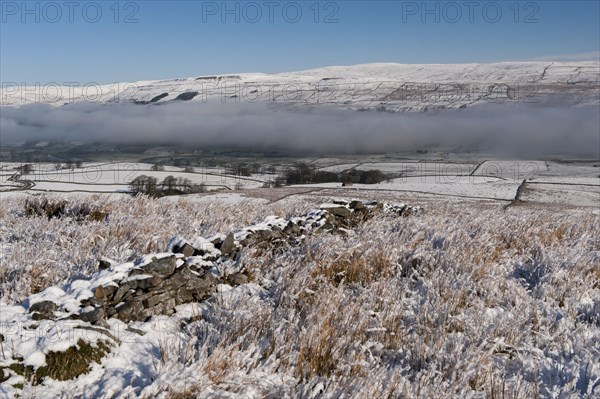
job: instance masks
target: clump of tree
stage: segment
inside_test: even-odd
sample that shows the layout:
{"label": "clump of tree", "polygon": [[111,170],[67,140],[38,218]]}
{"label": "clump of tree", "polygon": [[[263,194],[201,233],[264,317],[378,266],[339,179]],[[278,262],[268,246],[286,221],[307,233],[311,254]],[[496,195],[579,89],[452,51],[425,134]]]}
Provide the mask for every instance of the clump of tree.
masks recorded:
{"label": "clump of tree", "polygon": [[68,160],[70,161],[62,162],[58,162],[54,164],[54,168],[57,170],[73,170],[76,168],[82,168],[83,166],[83,162],[79,160],[78,161],[74,161]]}
{"label": "clump of tree", "polygon": [[303,162],[298,162],[284,170],[281,179],[287,184],[307,184],[316,183],[335,182],[339,182],[340,178],[338,174],[334,172],[319,170],[314,166]]}
{"label": "clump of tree", "polygon": [[230,175],[250,177],[253,174],[257,174],[261,172],[262,168],[260,163],[255,162],[253,163],[245,163],[227,164],[225,167],[225,172]]}
{"label": "clump of tree", "polygon": [[225,169],[225,170],[227,174],[238,176],[247,176],[245,177],[251,176],[252,172],[250,167],[248,164],[242,163],[237,163],[239,164],[227,165]]}
{"label": "clump of tree", "polygon": [[157,164],[152,165],[151,170],[154,171],[164,171],[165,169],[164,165],[160,163],[155,163]]}
{"label": "clump of tree", "polygon": [[27,175],[32,173],[34,171],[34,167],[33,164],[26,164],[19,166],[15,169],[17,170],[23,175]]}
{"label": "clump of tree", "polygon": [[286,183],[284,177],[279,176],[275,178],[275,179],[267,181],[261,186],[264,188],[281,188]]}
{"label": "clump of tree", "polygon": [[373,170],[362,170],[350,169],[342,172],[341,177],[341,181],[344,183],[369,184],[377,184],[390,179],[390,176],[377,169]]}
{"label": "clump of tree", "polygon": [[152,195],[157,191],[158,184],[156,178],[151,176],[142,175],[133,179],[129,186],[134,193],[140,193]]}
{"label": "clump of tree", "polygon": [[314,166],[303,162],[299,162],[288,168],[275,180],[291,185],[294,184],[311,184],[333,182],[368,184],[376,184],[391,178],[380,170],[361,170],[351,169],[338,173],[329,171],[319,170]]}
{"label": "clump of tree", "polygon": [[185,167],[191,165],[191,160],[186,158],[176,158],[178,159],[174,159],[173,164],[174,166],[179,167]]}
{"label": "clump of tree", "polygon": [[156,178],[151,176],[141,175],[132,180],[130,187],[134,194],[145,194],[155,197],[159,197],[173,195],[180,195],[206,192],[206,187],[204,183],[199,184],[193,183],[190,179],[181,177],[175,177],[170,175],[164,178],[159,184]]}

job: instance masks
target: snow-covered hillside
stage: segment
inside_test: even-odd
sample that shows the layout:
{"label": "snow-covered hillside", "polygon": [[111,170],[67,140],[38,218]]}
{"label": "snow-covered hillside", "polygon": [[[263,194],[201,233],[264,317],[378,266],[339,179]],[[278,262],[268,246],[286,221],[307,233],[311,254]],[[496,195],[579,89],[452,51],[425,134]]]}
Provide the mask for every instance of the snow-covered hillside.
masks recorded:
{"label": "snow-covered hillside", "polygon": [[339,66],[276,74],[245,73],[232,75],[203,76],[167,80],[101,85],[80,83],[80,87],[57,86],[56,84],[27,87],[17,84],[5,84],[1,91],[1,105],[19,105],[33,103],[46,103],[59,106],[73,102],[113,103],[133,102],[142,105],[155,105],[175,101],[247,103],[263,102],[297,106],[314,106],[324,104],[355,110],[381,110],[395,112],[463,108],[486,102],[538,103],[553,99],[570,106],[599,105],[600,101],[598,96],[600,85],[600,62],[505,62],[490,64],[441,64],[427,65],[382,63],[340,67]]}

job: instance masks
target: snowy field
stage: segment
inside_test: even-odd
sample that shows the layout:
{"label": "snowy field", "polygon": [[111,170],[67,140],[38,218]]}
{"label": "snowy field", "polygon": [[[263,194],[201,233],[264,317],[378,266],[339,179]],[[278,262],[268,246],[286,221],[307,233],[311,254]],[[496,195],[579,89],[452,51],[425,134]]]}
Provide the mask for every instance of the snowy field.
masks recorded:
{"label": "snowy field", "polygon": [[[595,398],[600,392],[600,251],[600,214],[596,206],[549,206],[531,200],[527,189],[523,195],[526,201],[506,208],[506,202],[394,191],[334,188],[299,189],[262,189],[153,199],[112,194],[48,194],[49,201],[67,201],[70,210],[87,206],[104,213],[104,219],[40,217],[26,213],[28,196],[21,193],[3,193],[0,211],[1,278],[0,324],[2,337],[0,397],[141,398],[208,398],[457,397],[489,398],[501,393],[510,398]],[[32,321],[26,304],[66,295],[84,295],[98,278],[97,259],[107,258],[118,264],[167,250],[171,237],[212,237],[268,220],[294,217],[341,197],[402,202],[422,207],[423,212],[405,217],[382,214],[357,225],[346,235],[323,234],[308,236],[301,246],[257,247],[242,251],[237,266],[251,271],[252,280],[239,286],[219,285],[219,295],[209,300],[178,306],[173,316],[154,316],[147,321],[125,323],[112,318],[108,326],[86,330],[80,321]],[[52,356],[75,347],[80,338],[95,345],[104,342],[110,350],[80,376],[64,381],[48,378],[38,382],[25,371],[45,367]],[[489,179],[480,178],[472,185],[487,184]],[[17,358],[24,369],[14,367]]]}
{"label": "snowy field", "polygon": [[[440,161],[420,160],[396,162],[344,162],[333,158],[323,160],[318,169],[337,173],[355,169],[361,171],[378,169],[392,177],[388,180],[378,184],[358,184],[344,188],[350,193],[367,190],[429,194],[442,197],[460,197],[511,201],[516,199],[518,188],[523,184],[523,201],[559,204],[571,206],[594,206],[600,203],[600,161],[546,161],[528,160],[510,161],[496,160]],[[28,175],[20,175],[17,169],[24,164],[3,163],[0,167],[0,192],[22,193],[26,194],[83,192],[94,193],[128,193],[131,180],[142,175],[153,176],[160,182],[167,176],[188,179],[195,184],[203,184],[207,191],[242,192],[246,190],[259,190],[275,176],[263,173],[246,176],[237,175],[223,167],[197,167],[187,171],[183,167],[165,166],[165,171],[154,171],[151,164],[131,162],[114,162],[110,163],[85,163],[78,168],[57,170],[54,164],[37,163]],[[342,187],[338,182],[295,186],[307,189],[331,189]]]}
{"label": "snowy field", "polygon": [[[407,177],[395,179],[377,184],[355,184],[347,191],[363,190],[411,192],[444,196],[468,197],[485,199],[488,198],[511,201],[515,196],[516,191],[520,183],[513,181],[505,181],[500,179],[494,178],[475,176],[422,176],[418,177]],[[323,184],[303,185],[298,185],[301,187],[308,187],[331,188],[339,187],[340,183],[321,183]]]}
{"label": "snowy field", "polygon": [[[261,187],[266,180],[265,175],[247,176],[237,176],[223,168],[198,167],[192,172],[186,172],[184,168],[169,166],[165,166],[164,170],[158,171],[152,170],[152,165],[143,163],[114,162],[114,163],[88,163],[72,169],[57,169],[54,164],[44,163],[34,163],[32,171],[25,175],[20,175],[18,179],[29,181],[27,185],[20,187],[19,191],[31,193],[42,192],[76,192],[80,191],[101,193],[116,192],[127,192],[129,183],[135,178],[143,175],[155,177],[159,183],[169,176],[187,179],[196,184],[203,184],[208,191],[221,190],[231,190],[236,187],[249,188]],[[14,164],[6,163],[0,170],[0,191],[14,191],[16,185],[9,179],[14,177],[19,171],[14,169],[25,164]]]}

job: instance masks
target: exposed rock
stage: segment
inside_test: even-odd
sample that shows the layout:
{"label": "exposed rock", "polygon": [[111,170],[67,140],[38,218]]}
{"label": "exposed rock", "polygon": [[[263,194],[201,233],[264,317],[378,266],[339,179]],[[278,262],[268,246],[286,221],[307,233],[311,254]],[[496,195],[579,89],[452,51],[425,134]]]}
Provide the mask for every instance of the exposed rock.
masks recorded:
{"label": "exposed rock", "polygon": [[383,207],[383,203],[376,201],[372,201],[368,202],[365,202],[365,205],[371,207],[373,211],[378,211],[382,209]]}
{"label": "exposed rock", "polygon": [[198,92],[186,92],[182,93],[175,98],[175,100],[187,101],[191,100],[199,94]]}
{"label": "exposed rock", "polygon": [[109,269],[112,265],[113,263],[111,260],[104,258],[98,260],[98,269],[101,270],[105,270]]}
{"label": "exposed rock", "polygon": [[193,292],[186,287],[181,287],[176,291],[175,296],[176,300],[180,303],[186,303],[190,302],[194,299]]}
{"label": "exposed rock", "polygon": [[337,228],[332,230],[332,234],[338,235],[344,237],[348,236],[348,233],[346,229],[341,228]]}
{"label": "exposed rock", "polygon": [[138,269],[134,269],[130,272],[130,276],[133,276],[141,274],[149,274],[155,276],[163,277],[167,277],[171,275],[174,271],[176,267],[176,262],[177,258],[174,256],[170,256],[162,258],[153,258],[151,262],[142,266]]}
{"label": "exposed rock", "polygon": [[271,229],[272,234],[273,238],[283,238],[285,234],[284,233],[282,229],[278,226],[273,226]]}
{"label": "exposed rock", "polygon": [[181,247],[176,245],[173,249],[173,253],[180,253],[184,255],[185,257],[189,257],[194,255],[196,251],[197,250],[188,243],[184,243]]}
{"label": "exposed rock", "polygon": [[80,320],[87,322],[91,324],[97,324],[102,321],[103,322],[106,316],[105,312],[103,308],[96,308],[94,309],[80,314]]}
{"label": "exposed rock", "polygon": [[115,284],[109,284],[111,285],[103,286],[103,290],[106,297],[108,299],[112,298],[119,287]]}
{"label": "exposed rock", "polygon": [[52,320],[55,318],[54,317],[53,313],[47,313],[33,312],[31,318],[35,321],[48,320]]}
{"label": "exposed rock", "polygon": [[136,282],[136,289],[140,289],[145,291],[155,287],[159,286],[163,280],[160,277],[156,276],[146,278],[142,279],[138,279]]}
{"label": "exposed rock", "polygon": [[35,312],[44,313],[50,313],[54,312],[57,308],[57,306],[54,302],[46,300],[38,302],[37,302],[33,304],[29,307],[29,312],[31,313]]}
{"label": "exposed rock", "polygon": [[259,230],[254,233],[255,238],[255,242],[261,242],[271,240],[274,236],[273,232],[270,230]]}
{"label": "exposed rock", "polygon": [[155,103],[164,98],[168,96],[170,94],[168,93],[163,93],[161,94],[156,96],[152,98],[149,102],[150,103]]}
{"label": "exposed rock", "polygon": [[202,258],[205,261],[216,261],[221,257],[222,253],[218,248],[221,247],[223,239],[219,237],[215,237],[211,241],[201,237],[196,237],[191,244],[182,239],[177,240],[173,239],[176,243],[169,243],[166,250],[168,252],[172,252],[180,254],[179,258],[184,259],[194,257]]}
{"label": "exposed rock", "polygon": [[345,206],[341,205],[336,207],[330,206],[321,209],[327,210],[326,211],[335,216],[343,218],[350,218],[352,215],[352,211]]}
{"label": "exposed rock", "polygon": [[54,312],[58,307],[54,302],[46,300],[37,302],[29,307],[29,312],[32,313],[32,320],[50,320],[54,319]]}
{"label": "exposed rock", "polygon": [[121,302],[121,300],[125,298],[127,294],[131,292],[131,286],[128,284],[122,284],[117,290],[112,298],[112,301],[116,303]]}
{"label": "exposed rock", "polygon": [[227,235],[227,236],[221,245],[220,250],[223,255],[229,255],[233,253],[236,249],[234,238],[234,235],[231,233]]}
{"label": "exposed rock", "polygon": [[176,274],[169,280],[169,289],[177,289],[184,286],[192,292],[199,295],[204,296],[207,292],[211,290],[216,280],[216,278],[211,274],[202,273],[202,275],[196,272],[193,272],[187,265],[180,268]]}
{"label": "exposed rock", "polygon": [[149,308],[154,307],[157,305],[170,299],[170,295],[167,293],[160,293],[162,294],[157,294],[146,299],[142,301],[142,304],[144,308]]}
{"label": "exposed rock", "polygon": [[107,299],[106,294],[104,291],[104,287],[101,285],[97,287],[96,288],[94,292],[94,298],[99,301],[104,301]]}
{"label": "exposed rock", "polygon": [[242,240],[240,241],[240,245],[244,247],[248,247],[251,246],[256,243],[256,236],[253,232],[249,232],[246,237]]}
{"label": "exposed rock", "polygon": [[365,209],[365,205],[360,201],[354,200],[355,201],[351,201],[349,205],[350,209],[356,211]]}
{"label": "exposed rock", "polygon": [[148,314],[144,312],[144,309],[142,303],[134,299],[132,299],[118,305],[115,309],[117,313],[118,318],[124,322],[135,321],[142,321],[148,319]]}
{"label": "exposed rock", "polygon": [[191,272],[188,265],[184,265],[184,266],[178,269],[176,273],[173,274],[169,280],[165,282],[165,285],[169,287],[169,289],[177,289],[185,285],[187,281],[190,276]]}
{"label": "exposed rock", "polygon": [[291,221],[290,220],[284,229],[283,228],[283,233],[286,235],[300,235],[301,233],[301,229],[299,225],[295,224]]}
{"label": "exposed rock", "polygon": [[332,230],[334,229],[334,225],[330,222],[328,221],[324,224],[323,224],[321,228],[325,230]]}
{"label": "exposed rock", "polygon": [[159,315],[165,315],[169,316],[175,313],[175,309],[176,303],[175,299],[171,298],[167,300],[158,304],[154,307],[146,311],[148,316]]}
{"label": "exposed rock", "polygon": [[236,286],[246,284],[249,282],[248,278],[245,274],[239,273],[235,273],[231,275],[229,275],[227,280],[231,285]]}
{"label": "exposed rock", "polygon": [[221,245],[223,241],[223,239],[221,236],[217,235],[209,240],[215,247],[217,249],[221,249]]}

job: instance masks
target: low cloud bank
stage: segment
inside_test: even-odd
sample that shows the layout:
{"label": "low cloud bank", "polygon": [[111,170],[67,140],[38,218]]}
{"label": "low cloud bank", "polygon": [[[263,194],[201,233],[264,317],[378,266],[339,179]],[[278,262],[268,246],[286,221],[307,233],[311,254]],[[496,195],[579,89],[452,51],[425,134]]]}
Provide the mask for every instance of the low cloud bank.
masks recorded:
{"label": "low cloud bank", "polygon": [[143,106],[131,104],[73,104],[57,108],[40,104],[17,107],[0,107],[0,138],[3,145],[30,140],[96,142],[132,144],[171,144],[196,147],[239,147],[297,152],[336,153],[363,153],[405,151],[434,147],[491,152],[519,157],[559,155],[600,156],[600,113],[597,107],[574,108],[545,105],[480,105],[467,109],[420,113],[392,113],[372,111],[349,111],[322,106],[310,108],[292,108],[271,104],[217,104],[189,102],[168,104],[159,106]]}

